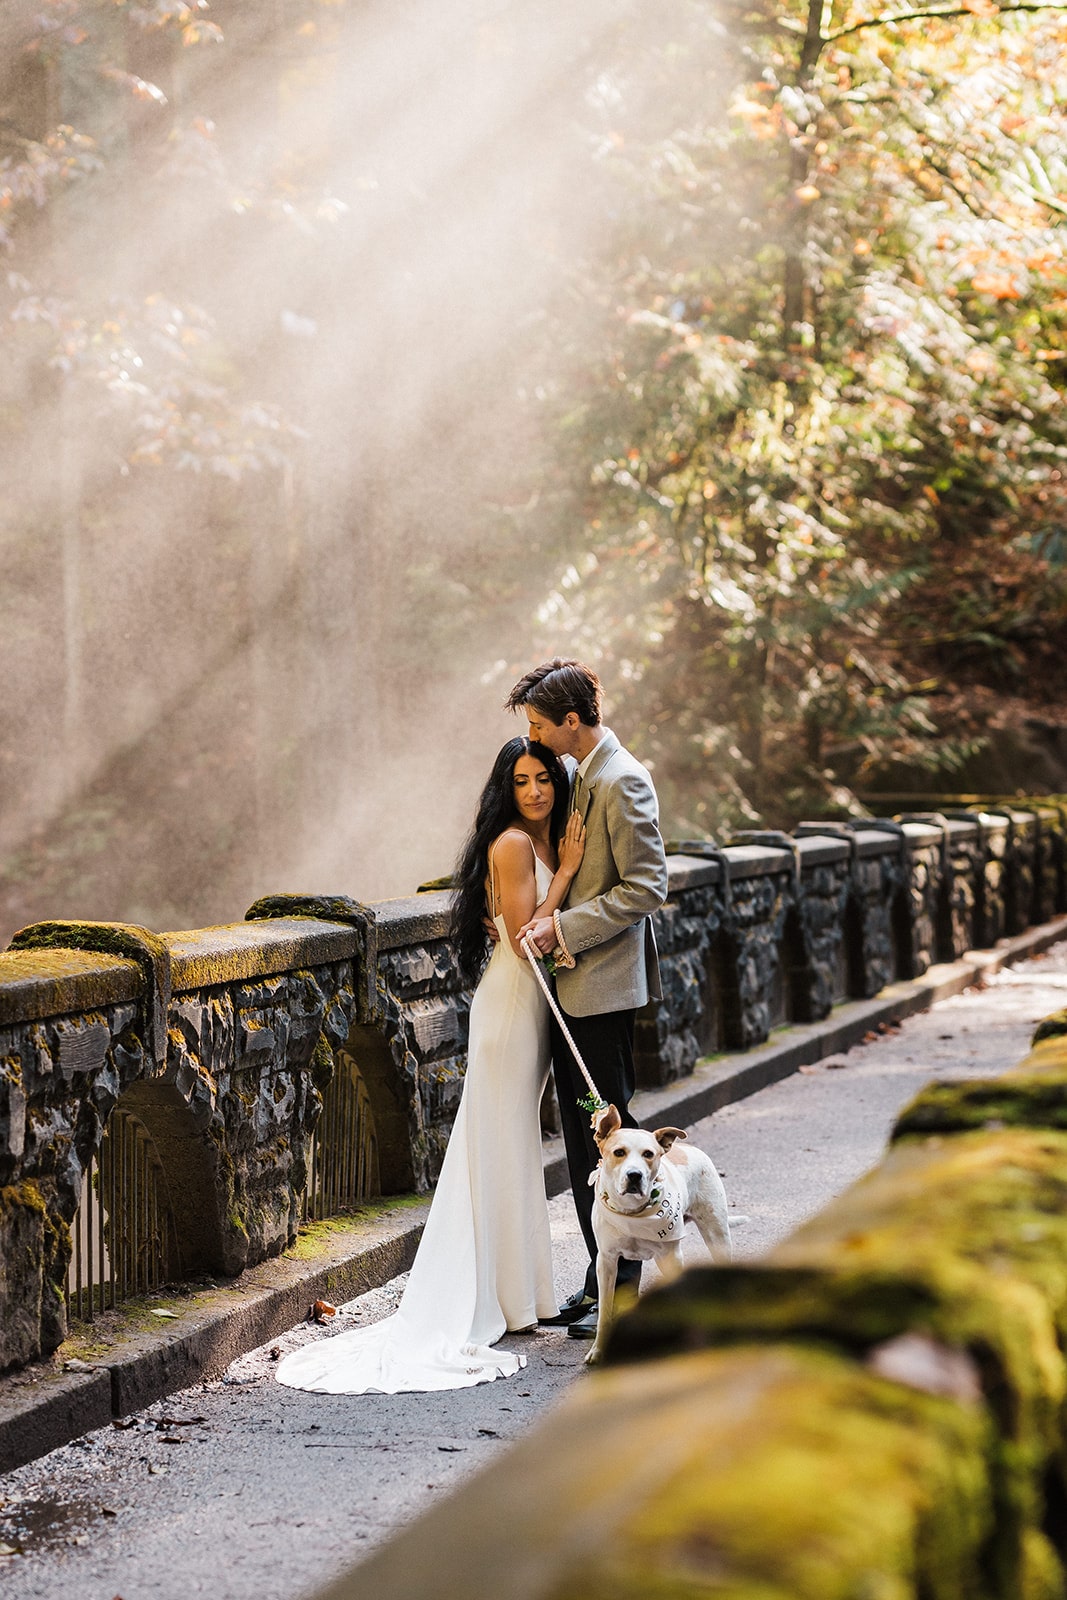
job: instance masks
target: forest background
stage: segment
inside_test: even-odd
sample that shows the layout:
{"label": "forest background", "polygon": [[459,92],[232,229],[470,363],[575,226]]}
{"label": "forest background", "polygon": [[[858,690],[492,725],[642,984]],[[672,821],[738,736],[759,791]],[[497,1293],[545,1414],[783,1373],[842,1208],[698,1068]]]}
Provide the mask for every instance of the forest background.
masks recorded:
{"label": "forest background", "polygon": [[574,654],[596,663],[608,689],[607,718],[654,772],[669,837],[727,837],[732,829],[895,808],[879,792],[1067,789],[1067,250],[1067,11],[1053,4],[876,4],[874,0],[587,0],[440,0],[7,0],[0,30],[0,935],[41,916],[98,917],[173,929],[232,919],[269,891],[397,895],[450,868],[493,753],[516,726],[499,708],[511,681],[545,654]]}

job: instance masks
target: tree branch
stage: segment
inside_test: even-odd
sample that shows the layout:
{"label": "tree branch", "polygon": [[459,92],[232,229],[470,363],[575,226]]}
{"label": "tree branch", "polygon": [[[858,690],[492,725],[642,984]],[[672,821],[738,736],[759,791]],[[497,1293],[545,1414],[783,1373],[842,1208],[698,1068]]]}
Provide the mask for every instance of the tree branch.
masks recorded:
{"label": "tree branch", "polygon": [[[912,10],[887,16],[873,17],[827,34],[823,38],[823,45],[833,44],[845,37],[867,28],[924,20],[931,18],[974,17],[975,13],[969,6],[955,6],[938,9]],[[1061,12],[1067,9],[1067,0],[1063,3],[1023,3],[1007,5],[999,8],[999,16],[1005,16],[1017,12],[1039,12],[1046,11]]]}

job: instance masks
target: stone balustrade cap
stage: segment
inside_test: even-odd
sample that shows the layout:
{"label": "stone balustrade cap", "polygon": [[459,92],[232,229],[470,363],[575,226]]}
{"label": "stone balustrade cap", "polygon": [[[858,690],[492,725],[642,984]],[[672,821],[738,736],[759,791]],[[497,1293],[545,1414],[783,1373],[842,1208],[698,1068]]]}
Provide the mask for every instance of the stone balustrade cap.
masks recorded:
{"label": "stone balustrade cap", "polygon": [[1026,806],[1016,806],[1009,804],[1005,804],[996,808],[1001,814],[1006,814],[1014,826],[1016,830],[1031,831],[1037,827],[1037,814],[1033,808]]}
{"label": "stone balustrade cap", "polygon": [[374,912],[379,951],[448,937],[449,928],[449,913],[452,894],[448,891],[428,891],[417,895],[369,903],[369,909]]}
{"label": "stone balustrade cap", "polygon": [[851,855],[851,842],[842,836],[831,833],[822,834],[811,832],[797,837],[797,846],[801,857],[802,869],[836,862],[848,859]]}
{"label": "stone balustrade cap", "polygon": [[724,845],[724,852],[730,863],[730,876],[732,883],[748,876],[761,876],[794,869],[793,851],[782,846],[754,845]]}
{"label": "stone balustrade cap", "polygon": [[722,878],[722,869],[719,861],[679,852],[667,855],[667,862],[669,893],[720,883]]}
{"label": "stone balustrade cap", "polygon": [[921,846],[928,844],[939,843],[942,837],[942,829],[933,823],[906,821],[901,824],[910,843]]}
{"label": "stone balustrade cap", "polygon": [[96,1010],[109,1005],[138,1000],[144,990],[144,979],[139,962],[125,957],[74,949],[29,948],[0,952],[0,1024],[6,1025],[73,1013]]}
{"label": "stone balustrade cap", "polygon": [[176,993],[262,977],[351,958],[358,950],[359,936],[350,925],[298,917],[258,921],[245,921],[161,935],[171,957],[171,992]]}
{"label": "stone balustrade cap", "polygon": [[887,854],[900,855],[902,835],[872,828],[865,828],[861,825],[855,829],[856,849],[857,857],[865,859]]}

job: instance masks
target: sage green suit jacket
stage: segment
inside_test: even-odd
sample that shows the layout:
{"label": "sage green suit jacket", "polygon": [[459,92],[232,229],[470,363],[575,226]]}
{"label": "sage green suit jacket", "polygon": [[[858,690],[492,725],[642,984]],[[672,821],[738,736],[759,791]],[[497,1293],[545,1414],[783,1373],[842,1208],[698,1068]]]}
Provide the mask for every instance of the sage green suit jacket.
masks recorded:
{"label": "sage green suit jacket", "polygon": [[641,1007],[660,995],[659,968],[651,915],[664,901],[667,891],[666,857],[660,833],[656,793],[649,773],[606,728],[590,762],[579,803],[586,825],[586,851],[558,919],[567,948],[577,963],[573,969],[557,969],[557,994],[564,1010],[574,1016],[586,1016]]}

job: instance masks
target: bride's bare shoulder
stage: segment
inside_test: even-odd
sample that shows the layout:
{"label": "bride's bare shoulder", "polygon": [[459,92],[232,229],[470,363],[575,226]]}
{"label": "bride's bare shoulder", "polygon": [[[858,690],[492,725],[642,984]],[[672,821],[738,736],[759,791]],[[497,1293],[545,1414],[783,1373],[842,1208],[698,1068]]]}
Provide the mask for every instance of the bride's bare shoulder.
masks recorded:
{"label": "bride's bare shoulder", "polygon": [[489,854],[495,863],[506,870],[512,868],[519,870],[531,868],[534,856],[533,844],[528,834],[516,827],[509,827],[496,837],[489,848]]}

